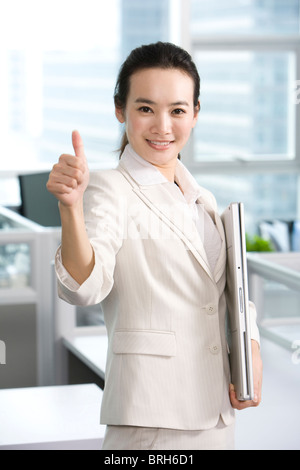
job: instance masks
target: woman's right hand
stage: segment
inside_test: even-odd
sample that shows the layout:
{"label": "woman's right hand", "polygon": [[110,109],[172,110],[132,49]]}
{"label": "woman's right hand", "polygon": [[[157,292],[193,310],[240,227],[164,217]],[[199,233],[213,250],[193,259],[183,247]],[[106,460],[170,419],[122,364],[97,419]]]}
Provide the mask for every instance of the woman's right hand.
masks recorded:
{"label": "woman's right hand", "polygon": [[78,131],[73,131],[72,136],[72,142],[75,154],[75,155],[64,154],[60,156],[58,163],[54,165],[49,177],[47,184],[47,189],[59,200],[62,205],[70,207],[76,205],[81,202],[89,181],[89,172],[82,139]]}

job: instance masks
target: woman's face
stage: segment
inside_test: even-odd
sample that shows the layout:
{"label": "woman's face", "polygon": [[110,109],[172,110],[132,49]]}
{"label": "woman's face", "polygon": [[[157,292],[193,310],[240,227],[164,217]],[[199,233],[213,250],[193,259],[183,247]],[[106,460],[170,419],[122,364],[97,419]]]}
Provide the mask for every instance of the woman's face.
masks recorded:
{"label": "woman's face", "polygon": [[188,140],[192,129],[196,124],[198,113],[194,106],[194,84],[191,77],[178,69],[168,69],[152,68],[139,71],[132,75],[130,81],[130,89],[125,110],[116,107],[116,115],[119,121],[125,123],[127,136],[129,142],[137,154],[159,168],[175,166],[178,155]]}

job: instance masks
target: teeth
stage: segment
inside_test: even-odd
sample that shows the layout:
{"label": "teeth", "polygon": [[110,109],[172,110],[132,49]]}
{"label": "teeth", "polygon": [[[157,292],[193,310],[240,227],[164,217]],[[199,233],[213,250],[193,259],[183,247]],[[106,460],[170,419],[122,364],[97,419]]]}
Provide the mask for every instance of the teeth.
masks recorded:
{"label": "teeth", "polygon": [[170,144],[170,142],[164,142],[150,141],[151,144],[161,146],[166,146]]}

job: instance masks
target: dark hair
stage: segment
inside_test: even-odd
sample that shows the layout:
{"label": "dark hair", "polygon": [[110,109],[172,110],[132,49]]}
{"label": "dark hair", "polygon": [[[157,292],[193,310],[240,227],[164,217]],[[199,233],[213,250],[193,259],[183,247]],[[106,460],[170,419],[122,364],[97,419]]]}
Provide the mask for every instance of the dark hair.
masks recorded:
{"label": "dark hair", "polygon": [[[197,107],[200,93],[200,78],[196,67],[189,53],[183,49],[171,43],[165,42],[158,42],[153,44],[143,45],[133,50],[129,55],[123,64],[120,69],[115,88],[114,95],[114,102],[116,107],[125,110],[127,100],[130,88],[130,79],[133,74],[143,69],[152,68],[175,69],[179,69],[189,75],[194,80],[194,106]],[[120,149],[120,157],[128,143],[126,132],[124,133]]]}

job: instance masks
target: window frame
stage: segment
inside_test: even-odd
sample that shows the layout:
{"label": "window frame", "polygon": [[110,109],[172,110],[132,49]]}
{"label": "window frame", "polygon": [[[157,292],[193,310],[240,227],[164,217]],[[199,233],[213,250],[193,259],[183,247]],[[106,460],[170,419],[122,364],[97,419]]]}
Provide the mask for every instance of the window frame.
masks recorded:
{"label": "window frame", "polygon": [[[226,34],[214,35],[206,35],[192,36],[190,26],[191,4],[191,0],[181,0],[181,45],[194,57],[196,52],[201,51],[224,51],[283,52],[291,52],[295,54],[296,66],[296,80],[300,80],[300,35],[295,34],[291,35],[279,35],[243,34],[230,35]],[[295,104],[295,117],[293,133],[294,139],[293,146],[295,150],[295,158],[266,159],[262,155],[260,159],[256,158],[252,160],[219,161],[215,159],[213,162],[205,161],[198,162],[193,159],[194,151],[193,135],[183,152],[184,159],[191,172],[211,173],[216,171],[229,174],[240,174],[268,172],[275,173],[285,173],[296,172],[300,174],[300,132],[297,133],[297,129],[300,129],[300,104]]]}
{"label": "window frame", "polygon": [[[263,36],[243,36],[226,37],[224,36],[216,37],[216,36],[192,38],[191,47],[191,54],[194,55],[196,51],[225,51],[230,51],[277,52],[291,52],[295,54],[296,66],[296,81],[300,76],[300,37],[296,36],[291,37]],[[186,153],[188,165],[195,170],[201,168],[201,172],[205,169],[209,170],[218,165],[218,170],[223,171],[236,172],[248,170],[257,171],[270,171],[275,172],[300,171],[300,133],[296,130],[300,128],[300,105],[295,104],[294,123],[294,128],[292,131],[294,138],[293,147],[295,150],[295,157],[292,159],[288,158],[274,159],[264,159],[263,155],[259,159],[235,161],[215,161],[212,163],[206,161],[200,162],[195,162],[192,157],[193,155],[193,137],[191,140],[191,145],[188,152]]]}

